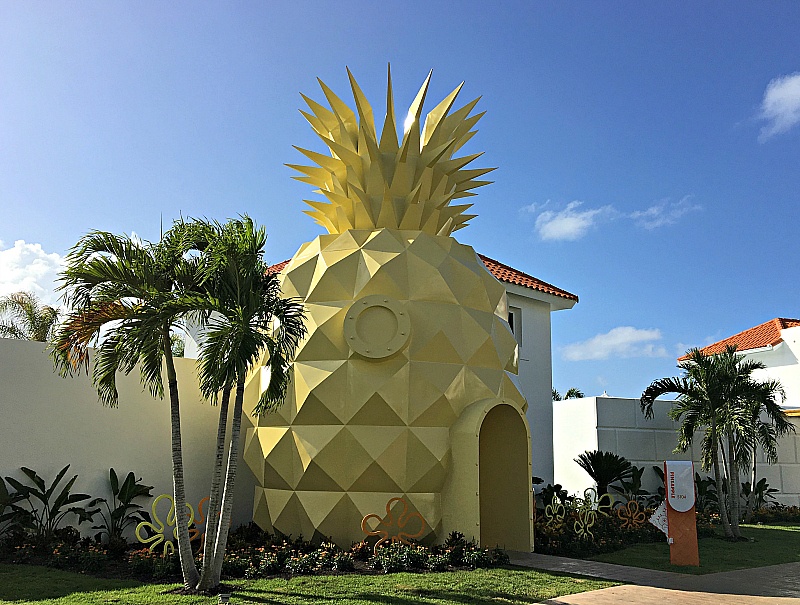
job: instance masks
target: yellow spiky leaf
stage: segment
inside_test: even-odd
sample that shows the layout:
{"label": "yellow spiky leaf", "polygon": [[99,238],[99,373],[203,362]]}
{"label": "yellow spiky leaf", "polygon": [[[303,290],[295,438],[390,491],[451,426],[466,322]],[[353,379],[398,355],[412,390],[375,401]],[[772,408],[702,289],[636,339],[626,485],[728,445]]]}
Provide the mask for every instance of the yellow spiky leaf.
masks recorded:
{"label": "yellow spiky leaf", "polygon": [[330,156],[296,147],[307,158],[313,162],[312,166],[288,165],[302,174],[295,179],[314,185],[327,198],[327,202],[310,204],[314,210],[306,211],[332,234],[355,228],[363,229],[398,228],[447,235],[463,227],[474,216],[463,213],[470,205],[450,206],[452,200],[473,195],[470,190],[489,183],[477,179],[493,169],[469,169],[465,167],[482,154],[452,157],[475,133],[474,126],[484,113],[470,115],[479,98],[450,113],[463,84],[459,85],[422,120],[422,112],[432,72],[428,74],[410,107],[402,139],[398,140],[390,69],[387,80],[387,110],[380,136],[376,132],[372,108],[349,69],[347,73],[356,107],[355,112],[320,80],[320,85],[330,109],[302,95],[311,112],[300,111],[328,148]]}

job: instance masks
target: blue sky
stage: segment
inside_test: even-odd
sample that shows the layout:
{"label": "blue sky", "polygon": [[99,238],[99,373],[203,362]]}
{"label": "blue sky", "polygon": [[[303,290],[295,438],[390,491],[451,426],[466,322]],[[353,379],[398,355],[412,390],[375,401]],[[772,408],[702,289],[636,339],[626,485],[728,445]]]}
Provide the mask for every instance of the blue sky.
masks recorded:
{"label": "blue sky", "polygon": [[650,380],[675,373],[675,357],[690,346],[701,346],[777,316],[799,317],[797,202],[800,190],[800,4],[788,2],[617,3],[461,2],[19,2],[0,0],[0,294],[25,288],[49,298],[60,258],[89,228],[132,233],[151,240],[178,215],[223,218],[246,212],[268,228],[268,258],[279,263],[321,231],[301,210],[311,188],[293,180],[285,163],[302,163],[292,144],[323,150],[300,113],[300,92],[321,100],[317,76],[348,100],[347,64],[379,113],[383,111],[387,62],[391,62],[398,111],[404,111],[430,68],[434,70],[428,110],[463,80],[462,104],[482,94],[478,109],[487,113],[465,152],[486,151],[479,164],[500,167],[474,200],[478,218],[456,236],[482,253],[580,295],[578,306],[553,315],[554,384],[561,392],[574,385],[590,395],[638,396]]}

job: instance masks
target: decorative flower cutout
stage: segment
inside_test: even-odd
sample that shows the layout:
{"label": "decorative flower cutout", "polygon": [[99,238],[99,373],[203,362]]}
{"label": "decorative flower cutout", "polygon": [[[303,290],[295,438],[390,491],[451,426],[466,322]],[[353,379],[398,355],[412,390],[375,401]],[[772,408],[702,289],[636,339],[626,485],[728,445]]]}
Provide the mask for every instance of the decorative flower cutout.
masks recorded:
{"label": "decorative flower cutout", "polygon": [[592,508],[585,506],[578,508],[578,518],[573,525],[574,529],[578,536],[584,539],[594,538],[591,528],[595,525],[597,516],[597,511]]}
{"label": "decorative flower cutout", "polygon": [[[376,555],[381,544],[388,541],[392,543],[398,542],[409,545],[411,540],[418,538],[422,536],[426,527],[426,523],[419,512],[408,512],[409,506],[406,500],[400,496],[388,500],[386,507],[386,516],[382,518],[377,514],[369,514],[362,519],[361,526],[362,531],[368,536],[381,536],[375,545],[373,551]],[[405,531],[405,527],[412,518],[419,518],[420,528],[418,532],[412,534]],[[401,502],[403,506],[401,513],[395,521],[392,509],[395,502]],[[370,529],[368,523],[371,518],[379,521],[374,530]]]}
{"label": "decorative flower cutout", "polygon": [[644,511],[642,511],[638,502],[634,500],[629,500],[625,506],[620,506],[617,510],[617,515],[622,522],[622,529],[635,529],[643,526],[646,521],[646,515]]}
{"label": "decorative flower cutout", "polygon": [[[155,498],[151,506],[151,516],[152,522],[144,521],[138,524],[135,530],[135,534],[140,543],[151,545],[147,548],[151,553],[159,544],[164,543],[162,556],[175,552],[175,544],[178,539],[175,504],[172,494],[162,494]],[[190,528],[189,533],[190,541],[197,539],[201,534],[197,526],[204,522],[202,507],[209,498],[204,498],[199,504],[198,509],[200,516],[196,525],[195,522],[195,513],[190,503],[185,503],[189,513],[188,524]],[[170,507],[166,517],[166,524],[161,519],[157,511],[158,504],[163,500],[169,501]],[[173,527],[172,536],[175,541],[166,539],[167,527]],[[151,535],[143,536],[141,532],[145,528],[149,529]]]}
{"label": "decorative flower cutout", "polygon": [[554,530],[559,530],[564,524],[564,519],[566,514],[566,510],[563,504],[554,496],[551,501],[552,502],[545,507],[545,517],[546,521],[545,525]]}

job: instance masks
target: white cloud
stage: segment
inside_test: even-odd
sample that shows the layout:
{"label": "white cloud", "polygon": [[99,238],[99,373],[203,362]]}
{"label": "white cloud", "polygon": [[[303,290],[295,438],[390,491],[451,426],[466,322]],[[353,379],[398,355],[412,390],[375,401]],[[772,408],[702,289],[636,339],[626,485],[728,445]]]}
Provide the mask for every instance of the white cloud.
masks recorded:
{"label": "white cloud", "polygon": [[761,106],[760,118],[768,122],[761,130],[758,141],[763,142],[775,135],[785,133],[800,123],[800,71],[791,74],[778,77],[770,81],[765,91]]}
{"label": "white cloud", "polygon": [[573,241],[585,236],[587,232],[601,220],[615,212],[610,205],[593,209],[579,210],[583,203],[579,201],[572,201],[564,209],[557,212],[549,210],[540,213],[535,222],[535,227],[542,240],[549,241]]}
{"label": "white cloud", "polygon": [[619,326],[606,333],[597,335],[587,340],[570,344],[563,347],[562,352],[563,358],[570,361],[603,360],[613,357],[618,358],[645,357],[663,357],[668,356],[665,347],[657,343],[662,337],[660,330],[656,329],[639,329],[628,326]]}
{"label": "white cloud", "polygon": [[550,204],[549,198],[547,201],[541,204],[534,202],[519,209],[521,214],[535,214]]}
{"label": "white cloud", "polygon": [[0,296],[20,291],[29,291],[34,293],[46,304],[55,305],[58,301],[58,296],[55,291],[57,275],[63,264],[63,259],[58,253],[46,253],[38,243],[27,243],[23,240],[16,240],[12,248],[4,249],[3,241],[0,241]]}
{"label": "white cloud", "polygon": [[668,200],[664,200],[642,211],[636,211],[630,214],[629,217],[635,221],[637,225],[649,230],[664,226],[675,224],[678,220],[686,214],[693,211],[700,210],[701,206],[691,203],[691,196],[685,196],[680,201],[673,203]]}

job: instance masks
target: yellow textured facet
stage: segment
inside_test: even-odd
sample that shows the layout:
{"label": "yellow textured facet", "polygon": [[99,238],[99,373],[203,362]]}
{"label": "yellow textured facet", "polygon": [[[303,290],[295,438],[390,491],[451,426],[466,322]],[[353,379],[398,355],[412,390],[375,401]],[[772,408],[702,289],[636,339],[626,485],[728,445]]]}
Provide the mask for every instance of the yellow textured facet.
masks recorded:
{"label": "yellow textured facet", "polygon": [[[330,232],[302,246],[281,273],[283,295],[304,301],[309,332],[298,347],[285,403],[276,413],[258,417],[251,412],[269,377],[261,371],[245,407],[249,422],[242,455],[258,481],[254,504],[254,519],[263,529],[314,539],[332,539],[343,547],[364,538],[360,522],[366,516],[383,511],[388,500],[403,498],[411,513],[421,515],[425,523],[424,541],[442,540],[450,530],[524,551],[532,546],[529,430],[524,414],[527,404],[515,382],[517,344],[507,322],[506,292],[470,247],[457,242],[448,234],[466,224],[465,205],[449,205],[452,200],[467,195],[486,171],[463,168],[477,155],[454,159],[453,154],[473,135],[471,129],[480,116],[469,116],[476,102],[450,113],[460,87],[429,113],[421,130],[422,107],[427,90],[427,79],[411,107],[409,129],[398,142],[390,80],[382,135],[376,133],[372,109],[349,71],[356,110],[351,110],[323,83],[322,88],[330,109],[308,99],[306,118],[331,151],[331,157],[304,151],[317,167],[299,167],[305,181],[318,187],[328,202],[312,202],[309,213]],[[496,530],[487,515],[505,500],[505,486],[492,496],[480,494],[479,472],[503,478],[505,461],[495,457],[492,468],[480,462],[491,458],[478,444],[484,421],[496,407],[514,412],[494,415],[492,434],[504,431],[517,435],[513,452],[516,479],[507,486],[517,495],[503,517],[515,517],[512,524]]]}
{"label": "yellow textured facet", "polygon": [[[389,229],[324,235],[300,250],[281,273],[289,293],[306,301],[309,333],[299,346],[287,399],[280,411],[284,422],[277,427],[274,415],[250,418],[254,427],[247,432],[244,458],[262,485],[256,499],[255,518],[263,527],[294,535],[329,537],[344,545],[362,538],[359,524],[364,515],[380,511],[389,498],[402,496],[425,518],[429,540],[442,530],[442,492],[453,464],[449,432],[465,408],[477,401],[504,401],[523,411],[527,404],[505,368],[515,368],[516,342],[504,318],[496,314],[505,293],[471,248],[447,236]],[[369,309],[381,309],[375,323],[358,324]],[[365,353],[368,343],[383,344],[389,351]],[[408,330],[399,346],[395,337],[400,329]],[[309,266],[325,268],[310,276]]]}

